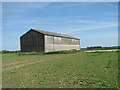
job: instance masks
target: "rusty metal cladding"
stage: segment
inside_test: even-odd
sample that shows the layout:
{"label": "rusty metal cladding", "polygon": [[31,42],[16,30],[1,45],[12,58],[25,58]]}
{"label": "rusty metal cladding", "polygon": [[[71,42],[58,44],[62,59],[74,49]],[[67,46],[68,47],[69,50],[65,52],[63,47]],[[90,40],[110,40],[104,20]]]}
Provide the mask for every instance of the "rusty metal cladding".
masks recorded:
{"label": "rusty metal cladding", "polygon": [[30,29],[32,30],[30,30],[26,33],[20,37],[20,41],[21,51],[24,52],[47,52],[58,51],[65,50],[69,50],[73,49],[80,50],[80,39],[67,35],[63,34],[54,33],[40,30]]}

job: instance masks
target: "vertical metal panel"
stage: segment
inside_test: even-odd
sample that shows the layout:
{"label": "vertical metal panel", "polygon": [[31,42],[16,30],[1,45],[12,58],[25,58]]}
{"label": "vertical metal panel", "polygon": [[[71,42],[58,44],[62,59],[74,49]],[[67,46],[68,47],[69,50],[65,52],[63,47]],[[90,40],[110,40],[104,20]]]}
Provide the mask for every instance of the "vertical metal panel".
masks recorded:
{"label": "vertical metal panel", "polygon": [[45,52],[49,52],[54,51],[54,47],[53,44],[54,42],[53,41],[54,37],[52,36],[45,35]]}
{"label": "vertical metal panel", "polygon": [[[58,51],[65,50],[69,50],[73,49],[80,50],[80,45],[78,44],[79,40],[75,39],[66,38],[62,37],[57,37],[53,36],[55,37],[47,35],[45,37],[45,52]],[[53,38],[52,39],[52,37],[53,37]],[[53,40],[53,41],[52,42],[52,40]]]}
{"label": "vertical metal panel", "polygon": [[28,33],[24,35],[20,38],[21,50],[23,52],[49,52],[53,51],[68,50],[75,49],[80,50],[80,40],[67,38],[61,37],[52,36],[48,35],[45,35],[35,31],[29,31]]}
{"label": "vertical metal panel", "polygon": [[23,46],[21,45],[23,45],[22,41],[22,37],[20,37],[20,47],[22,52],[23,48],[22,50]]}
{"label": "vertical metal panel", "polygon": [[44,40],[44,35],[40,33],[33,31],[28,32],[25,36],[24,34],[23,38],[22,36],[20,40],[22,41],[20,41],[21,43],[21,51],[24,52],[44,52],[44,43],[43,38]]}

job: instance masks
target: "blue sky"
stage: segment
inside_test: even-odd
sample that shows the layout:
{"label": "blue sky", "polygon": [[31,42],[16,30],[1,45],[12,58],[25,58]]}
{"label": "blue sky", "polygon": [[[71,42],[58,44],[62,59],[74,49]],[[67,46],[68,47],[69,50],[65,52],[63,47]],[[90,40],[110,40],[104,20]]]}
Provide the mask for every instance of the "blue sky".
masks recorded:
{"label": "blue sky", "polygon": [[118,3],[116,2],[84,2],[57,2],[3,2],[2,7],[2,49],[5,50],[19,50],[20,48],[20,36],[32,28],[35,29],[49,31],[63,34],[67,34],[81,39],[81,48],[92,46],[100,45],[101,46],[116,46],[118,43]]}

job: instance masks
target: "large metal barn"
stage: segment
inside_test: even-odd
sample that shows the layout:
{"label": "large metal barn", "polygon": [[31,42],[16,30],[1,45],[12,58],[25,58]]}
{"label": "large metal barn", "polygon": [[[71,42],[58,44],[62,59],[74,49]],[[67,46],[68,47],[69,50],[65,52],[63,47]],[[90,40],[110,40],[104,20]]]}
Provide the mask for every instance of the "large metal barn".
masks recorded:
{"label": "large metal barn", "polygon": [[67,35],[63,34],[54,33],[40,30],[30,29],[32,30],[30,30],[20,37],[20,41],[21,49],[22,52],[48,52],[57,51],[66,50],[70,50],[74,49],[76,50],[80,50],[80,39]]}

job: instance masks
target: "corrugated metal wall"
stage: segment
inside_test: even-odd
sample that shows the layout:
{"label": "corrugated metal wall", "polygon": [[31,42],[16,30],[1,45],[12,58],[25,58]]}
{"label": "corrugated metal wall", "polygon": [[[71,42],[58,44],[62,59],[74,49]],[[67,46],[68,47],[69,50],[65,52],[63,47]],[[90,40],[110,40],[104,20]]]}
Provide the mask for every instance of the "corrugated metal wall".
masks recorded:
{"label": "corrugated metal wall", "polygon": [[69,50],[73,49],[80,50],[80,40],[76,39],[73,39],[61,37],[46,35],[45,35],[41,33],[34,31],[30,30],[32,31],[29,31],[20,38],[21,47],[21,51],[24,52],[47,52],[56,51],[65,50]]}
{"label": "corrugated metal wall", "polygon": [[44,52],[44,35],[40,33],[34,31],[30,31],[24,35],[20,38],[21,47],[21,51],[24,52]]}
{"label": "corrugated metal wall", "polygon": [[45,52],[49,52],[54,51],[54,47],[53,42],[54,44],[53,39],[54,39],[53,36],[50,36],[44,35],[45,45]]}
{"label": "corrugated metal wall", "polygon": [[69,50],[73,49],[80,50],[80,40],[76,39],[72,39],[68,38],[58,37],[45,35],[44,38],[45,36],[45,52],[57,51],[64,50]]}

